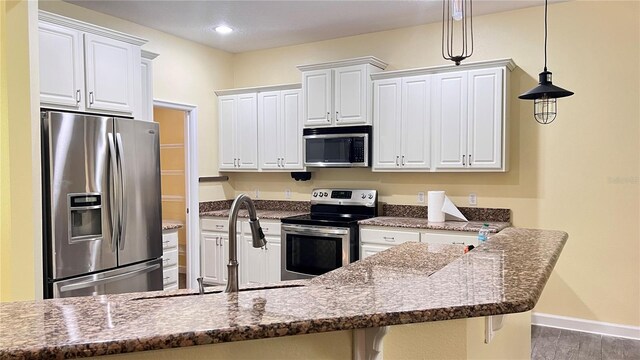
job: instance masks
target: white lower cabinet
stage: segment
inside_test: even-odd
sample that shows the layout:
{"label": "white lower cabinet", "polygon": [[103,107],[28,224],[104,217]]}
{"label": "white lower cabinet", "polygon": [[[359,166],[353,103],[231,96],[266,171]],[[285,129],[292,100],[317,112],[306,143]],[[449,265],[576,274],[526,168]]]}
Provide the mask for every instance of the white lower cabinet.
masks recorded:
{"label": "white lower cabinet", "polygon": [[420,233],[417,231],[413,231],[404,229],[388,227],[380,227],[364,226],[360,228],[360,243],[361,241],[360,258],[362,259],[388,249],[394,246],[407,242],[420,242]]}
{"label": "white lower cabinet", "polygon": [[178,289],[178,232],[177,228],[172,230],[166,230],[162,232],[163,254],[162,258],[163,262],[163,290],[173,290]]}
{"label": "white lower cabinet", "polygon": [[364,259],[377,253],[406,242],[417,242],[433,244],[469,245],[478,246],[477,232],[469,232],[438,230],[432,230],[418,229],[408,230],[405,228],[400,228],[373,226],[362,226],[360,229],[360,258]]}
{"label": "white lower cabinet", "polygon": [[[280,221],[261,220],[261,226],[268,244],[261,248],[253,248],[251,232],[247,219],[241,219],[236,226],[237,240],[239,284],[242,285],[250,283],[267,283],[280,281]],[[228,218],[201,218],[201,269],[204,282],[208,284],[226,284],[228,277],[227,265],[229,261],[229,251]]]}
{"label": "white lower cabinet", "polygon": [[280,281],[281,253],[280,221],[269,221],[261,220],[261,226],[265,235],[266,246],[259,248],[253,248],[252,243],[252,237],[248,223],[243,224],[243,228],[245,245],[243,270],[244,268],[246,283],[271,283]]}

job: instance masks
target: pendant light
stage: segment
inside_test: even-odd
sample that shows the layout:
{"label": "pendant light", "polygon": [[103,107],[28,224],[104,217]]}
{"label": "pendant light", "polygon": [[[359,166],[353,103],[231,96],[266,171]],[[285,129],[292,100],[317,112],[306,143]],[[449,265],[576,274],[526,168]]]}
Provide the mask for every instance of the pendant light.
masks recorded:
{"label": "pendant light", "polygon": [[547,0],[545,0],[544,35],[544,70],[539,75],[539,85],[518,97],[521,99],[528,100],[534,100],[534,116],[537,122],[541,124],[549,124],[555,120],[557,113],[557,98],[565,97],[573,95],[574,93],[559,87],[552,84],[552,73],[547,70],[547,6],[548,8]]}
{"label": "pendant light", "polygon": [[472,11],[472,0],[443,0],[442,46],[442,55],[444,59],[454,61],[456,65],[460,65],[461,61],[471,56],[473,52],[473,34]]}

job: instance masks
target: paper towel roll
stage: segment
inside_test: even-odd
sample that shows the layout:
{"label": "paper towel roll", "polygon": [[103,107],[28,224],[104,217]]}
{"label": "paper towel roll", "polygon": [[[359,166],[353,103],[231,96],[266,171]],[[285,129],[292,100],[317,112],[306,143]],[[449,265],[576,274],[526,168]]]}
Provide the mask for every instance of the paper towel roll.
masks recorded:
{"label": "paper towel roll", "polygon": [[428,191],[428,222],[445,222],[445,214],[442,210],[445,199],[445,191]]}

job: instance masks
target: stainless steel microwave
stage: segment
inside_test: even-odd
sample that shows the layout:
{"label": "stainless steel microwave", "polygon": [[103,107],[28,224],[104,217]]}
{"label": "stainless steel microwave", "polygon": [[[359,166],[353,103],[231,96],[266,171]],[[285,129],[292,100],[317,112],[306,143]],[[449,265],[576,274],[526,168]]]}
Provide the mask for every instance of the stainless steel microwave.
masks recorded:
{"label": "stainless steel microwave", "polygon": [[352,126],[350,127],[318,128],[303,129],[303,134],[305,153],[305,166],[310,167],[369,167],[370,152],[371,126]]}

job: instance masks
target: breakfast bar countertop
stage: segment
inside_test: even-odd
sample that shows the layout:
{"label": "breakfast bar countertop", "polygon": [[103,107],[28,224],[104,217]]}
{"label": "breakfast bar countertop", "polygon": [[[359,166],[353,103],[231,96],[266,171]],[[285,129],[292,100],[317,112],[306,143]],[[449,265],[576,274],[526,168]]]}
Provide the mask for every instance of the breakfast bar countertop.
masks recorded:
{"label": "breakfast bar countertop", "polygon": [[204,295],[192,294],[190,290],[126,294],[6,303],[0,303],[0,358],[82,357],[294,335],[515,313],[531,310],[536,304],[568,237],[566,232],[513,228],[507,228],[465,255],[460,245],[439,245],[420,243],[405,243],[308,281],[282,282],[269,287],[231,293],[210,292]]}

